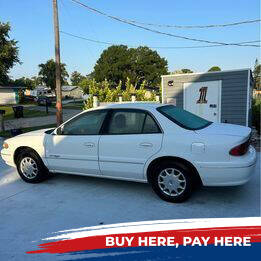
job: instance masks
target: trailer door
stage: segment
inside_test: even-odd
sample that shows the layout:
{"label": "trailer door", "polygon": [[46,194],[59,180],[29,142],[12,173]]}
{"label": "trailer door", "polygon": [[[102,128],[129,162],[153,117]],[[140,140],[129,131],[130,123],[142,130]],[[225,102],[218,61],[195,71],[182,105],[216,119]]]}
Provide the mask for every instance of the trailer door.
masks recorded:
{"label": "trailer door", "polygon": [[183,84],[184,96],[184,109],[201,117],[213,122],[220,122],[221,116],[221,87],[222,81],[207,81],[205,82],[191,82]]}

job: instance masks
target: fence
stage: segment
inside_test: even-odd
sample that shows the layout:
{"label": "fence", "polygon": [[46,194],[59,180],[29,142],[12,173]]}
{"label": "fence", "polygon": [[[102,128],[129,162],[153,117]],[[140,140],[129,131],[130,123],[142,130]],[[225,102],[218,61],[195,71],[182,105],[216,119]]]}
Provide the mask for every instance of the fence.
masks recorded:
{"label": "fence", "polygon": [[[117,102],[99,102],[98,96],[97,95],[93,95],[93,108],[96,108],[100,106],[104,106],[113,104],[124,103],[129,103],[129,101],[125,102],[123,102],[122,97],[123,96],[119,96],[119,101]],[[139,102],[137,101],[136,100],[136,95],[132,95],[131,98],[131,102]],[[158,95],[156,95],[156,101],[150,101],[152,102],[159,103],[160,101],[160,96]]]}

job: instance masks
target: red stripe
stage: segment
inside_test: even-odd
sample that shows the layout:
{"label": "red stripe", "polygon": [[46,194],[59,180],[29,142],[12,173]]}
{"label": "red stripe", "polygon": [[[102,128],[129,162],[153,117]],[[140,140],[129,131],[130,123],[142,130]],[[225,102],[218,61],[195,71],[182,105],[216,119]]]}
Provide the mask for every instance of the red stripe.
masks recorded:
{"label": "red stripe", "polygon": [[[38,245],[39,250],[31,251],[27,252],[28,254],[41,253],[64,253],[77,251],[90,250],[111,248],[115,248],[115,246],[106,246],[106,237],[116,237],[121,238],[126,236],[130,237],[134,236],[131,247],[139,247],[138,238],[141,237],[175,237],[175,242],[182,246],[183,242],[183,237],[190,237],[193,239],[196,237],[210,237],[208,244],[214,244],[214,237],[251,237],[251,242],[261,242],[261,226],[246,226],[244,227],[231,227],[209,228],[188,229],[180,230],[159,231],[119,234],[105,235],[93,236],[75,239],[57,241],[55,242],[51,242]],[[126,242],[121,248],[125,247],[129,247]]]}

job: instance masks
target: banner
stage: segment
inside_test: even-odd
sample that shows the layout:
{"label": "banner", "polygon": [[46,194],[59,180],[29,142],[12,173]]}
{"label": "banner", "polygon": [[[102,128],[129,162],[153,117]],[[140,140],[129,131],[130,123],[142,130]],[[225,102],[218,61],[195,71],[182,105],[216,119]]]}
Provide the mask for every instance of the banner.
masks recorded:
{"label": "banner", "polygon": [[255,254],[260,255],[261,247],[261,218],[257,217],[255,218],[236,218],[214,219],[195,219],[167,220],[125,223],[79,228],[56,232],[50,236],[41,240],[45,242],[38,245],[38,249],[28,251],[27,254],[41,254],[45,253],[54,254],[63,254],[63,260],[89,260],[93,258],[96,260],[170,260],[176,259],[187,260],[211,260],[218,260],[230,257],[239,260],[248,259]]}

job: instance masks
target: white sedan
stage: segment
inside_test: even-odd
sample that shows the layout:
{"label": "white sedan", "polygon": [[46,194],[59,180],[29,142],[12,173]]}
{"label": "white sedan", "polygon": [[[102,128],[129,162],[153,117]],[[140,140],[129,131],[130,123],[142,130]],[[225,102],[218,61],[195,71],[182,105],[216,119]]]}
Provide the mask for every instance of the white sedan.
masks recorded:
{"label": "white sedan", "polygon": [[42,130],[26,133],[6,140],[3,145],[1,156],[8,165],[17,167],[19,174],[24,181],[31,183],[36,183],[44,180],[52,173],[64,173],[108,178],[150,183],[157,195],[164,200],[172,202],[181,202],[188,198],[195,187],[200,185],[211,186],[227,186],[240,185],[246,183],[253,172],[256,161],[256,153],[254,148],[249,144],[251,132],[250,128],[237,125],[214,123],[208,121],[180,108],[170,105],[142,103],[125,103],[88,110],[79,114],[55,129]]}

